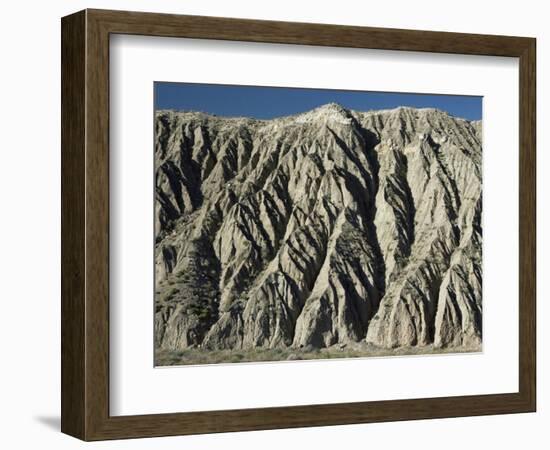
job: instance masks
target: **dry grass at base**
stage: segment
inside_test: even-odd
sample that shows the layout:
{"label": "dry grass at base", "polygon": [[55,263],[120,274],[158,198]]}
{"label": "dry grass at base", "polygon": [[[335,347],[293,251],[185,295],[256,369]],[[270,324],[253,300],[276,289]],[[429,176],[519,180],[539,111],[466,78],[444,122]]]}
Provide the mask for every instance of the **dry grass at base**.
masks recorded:
{"label": "dry grass at base", "polygon": [[291,361],[302,360],[356,358],[417,355],[427,355],[480,352],[482,346],[468,347],[458,347],[436,348],[432,345],[413,347],[403,347],[392,349],[380,348],[366,344],[356,344],[352,346],[334,346],[326,348],[310,348],[306,349],[292,348],[259,349],[239,350],[210,350],[194,348],[179,351],[163,350],[157,350],[155,357],[155,366],[194,365],[201,365],[225,363],[260,362]]}

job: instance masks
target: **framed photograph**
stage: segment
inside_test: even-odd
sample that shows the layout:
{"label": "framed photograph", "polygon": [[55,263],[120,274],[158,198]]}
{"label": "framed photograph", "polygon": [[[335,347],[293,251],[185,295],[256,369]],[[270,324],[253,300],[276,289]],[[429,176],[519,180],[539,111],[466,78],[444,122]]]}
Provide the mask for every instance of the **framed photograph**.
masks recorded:
{"label": "framed photograph", "polygon": [[62,432],[87,440],[130,438],[524,412],[536,411],[535,220],[535,39],[527,38],[97,10],[87,10],[62,18]]}

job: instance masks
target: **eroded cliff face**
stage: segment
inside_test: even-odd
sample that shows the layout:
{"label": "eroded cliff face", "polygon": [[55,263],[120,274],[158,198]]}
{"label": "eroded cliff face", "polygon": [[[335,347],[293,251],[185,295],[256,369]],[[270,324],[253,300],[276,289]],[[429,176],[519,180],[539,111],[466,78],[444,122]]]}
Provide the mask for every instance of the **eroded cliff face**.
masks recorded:
{"label": "eroded cliff face", "polygon": [[385,348],[433,344],[437,347],[475,346],[481,344],[481,221],[482,201],[481,162],[481,123],[458,119],[438,110],[405,108],[374,112],[349,111],[333,103],[300,115],[266,121],[238,118],[221,118],[199,113],[160,111],[156,113],[156,346],[161,349],[205,348],[210,349],[236,349],[290,347],[325,347],[359,341]]}

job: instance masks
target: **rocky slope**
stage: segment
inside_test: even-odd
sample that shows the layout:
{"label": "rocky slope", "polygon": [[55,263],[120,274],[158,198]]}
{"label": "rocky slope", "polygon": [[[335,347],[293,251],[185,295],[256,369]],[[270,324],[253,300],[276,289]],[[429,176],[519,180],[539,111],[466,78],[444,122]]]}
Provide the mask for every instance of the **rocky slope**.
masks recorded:
{"label": "rocky slope", "polygon": [[357,112],[331,103],[303,114],[266,121],[243,118],[223,118],[195,112],[157,111],[156,116],[156,223],[156,345],[158,349],[239,349],[293,347],[325,347],[361,341],[382,348],[432,345],[436,347],[478,346],[481,342],[481,220],[482,202],[481,163],[481,123],[463,120],[434,109],[399,108],[385,111]]}

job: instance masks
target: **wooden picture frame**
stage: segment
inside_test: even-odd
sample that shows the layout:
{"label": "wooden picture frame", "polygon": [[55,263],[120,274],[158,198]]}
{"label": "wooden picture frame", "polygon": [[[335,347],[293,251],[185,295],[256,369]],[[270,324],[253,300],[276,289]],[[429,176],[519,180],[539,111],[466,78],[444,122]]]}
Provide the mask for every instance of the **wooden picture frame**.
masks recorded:
{"label": "wooden picture frame", "polygon": [[[114,439],[360,423],[527,412],[536,410],[536,207],[535,112],[536,40],[532,38],[281,22],[99,10],[86,10],[62,18],[62,421],[62,432],[86,440]],[[519,391],[514,393],[282,407],[253,409],[126,416],[109,416],[109,35],[118,33],[139,35],[376,49],[478,55],[518,57],[520,70],[519,209]]]}

